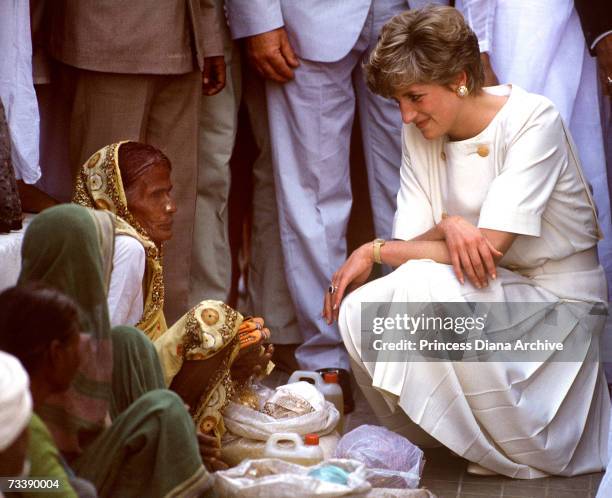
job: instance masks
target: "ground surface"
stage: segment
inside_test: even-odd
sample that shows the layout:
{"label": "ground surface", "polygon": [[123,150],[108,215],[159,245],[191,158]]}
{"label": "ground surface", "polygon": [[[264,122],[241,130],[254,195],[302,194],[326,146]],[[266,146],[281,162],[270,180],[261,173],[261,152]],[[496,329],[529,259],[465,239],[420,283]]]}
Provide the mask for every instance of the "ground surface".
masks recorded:
{"label": "ground surface", "polygon": [[[444,447],[425,451],[426,462],[421,484],[440,498],[594,498],[603,474],[599,473],[570,478],[554,477],[532,480],[517,480],[504,477],[485,477],[473,476],[466,473],[467,461],[454,455]],[[356,392],[356,410],[346,418],[345,428],[349,431],[362,424],[376,424],[375,417],[361,393]],[[276,371],[266,383],[271,387],[284,384],[288,378],[286,374]]]}

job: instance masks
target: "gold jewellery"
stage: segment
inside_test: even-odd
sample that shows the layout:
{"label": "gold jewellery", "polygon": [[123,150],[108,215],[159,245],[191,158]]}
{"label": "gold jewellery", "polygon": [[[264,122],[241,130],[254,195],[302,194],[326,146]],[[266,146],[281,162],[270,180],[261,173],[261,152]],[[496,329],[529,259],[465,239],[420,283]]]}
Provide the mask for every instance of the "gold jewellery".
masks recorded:
{"label": "gold jewellery", "polygon": [[385,244],[386,240],[379,238],[377,238],[372,242],[373,246],[373,257],[374,261],[378,264],[382,264],[383,263],[381,257],[381,247]]}
{"label": "gold jewellery", "polygon": [[468,88],[464,85],[462,85],[457,88],[456,93],[460,98],[466,97],[469,93],[469,92]]}

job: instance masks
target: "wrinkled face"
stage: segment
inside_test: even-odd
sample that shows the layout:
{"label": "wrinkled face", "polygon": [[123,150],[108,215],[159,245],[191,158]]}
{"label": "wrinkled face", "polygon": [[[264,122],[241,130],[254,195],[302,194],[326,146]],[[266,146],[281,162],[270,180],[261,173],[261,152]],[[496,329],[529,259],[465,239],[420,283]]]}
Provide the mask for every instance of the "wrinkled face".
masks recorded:
{"label": "wrinkled face", "polygon": [[132,214],[145,230],[154,242],[159,245],[172,237],[173,216],[176,211],[176,205],[171,194],[172,186],[170,175],[170,170],[165,163],[161,162],[152,166],[143,174],[137,178],[126,193],[128,208]]}
{"label": "wrinkled face", "polygon": [[457,124],[457,117],[462,104],[462,99],[455,94],[452,90],[445,86],[437,84],[413,84],[397,90],[394,97],[399,106],[403,122],[407,124],[414,123],[426,139],[432,140],[447,134],[451,135]]}

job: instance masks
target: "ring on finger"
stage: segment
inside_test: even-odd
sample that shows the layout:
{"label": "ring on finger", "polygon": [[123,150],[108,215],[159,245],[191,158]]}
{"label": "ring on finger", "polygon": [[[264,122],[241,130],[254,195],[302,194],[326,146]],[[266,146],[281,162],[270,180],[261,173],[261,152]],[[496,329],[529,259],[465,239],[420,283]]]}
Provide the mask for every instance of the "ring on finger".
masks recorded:
{"label": "ring on finger", "polygon": [[338,286],[337,286],[332,283],[332,284],[329,285],[328,290],[329,294],[333,294],[332,295],[338,290]]}

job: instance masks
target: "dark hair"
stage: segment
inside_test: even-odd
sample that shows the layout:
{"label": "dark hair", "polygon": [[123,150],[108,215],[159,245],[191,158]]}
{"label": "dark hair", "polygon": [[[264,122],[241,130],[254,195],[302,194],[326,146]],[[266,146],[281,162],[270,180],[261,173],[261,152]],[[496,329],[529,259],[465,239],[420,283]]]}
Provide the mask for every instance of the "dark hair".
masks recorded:
{"label": "dark hair", "polygon": [[9,288],[0,294],[0,348],[18,358],[29,373],[34,372],[42,364],[45,353],[53,340],[66,341],[79,331],[78,308],[74,301],[66,295],[55,289],[39,283],[30,283]]}
{"label": "dark hair", "polygon": [[135,181],[152,167],[159,164],[166,165],[171,171],[171,163],[167,156],[158,149],[150,145],[137,142],[127,142],[120,145],[118,153],[119,168],[123,186],[126,191],[133,185]]}

